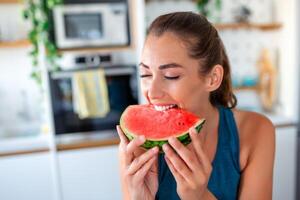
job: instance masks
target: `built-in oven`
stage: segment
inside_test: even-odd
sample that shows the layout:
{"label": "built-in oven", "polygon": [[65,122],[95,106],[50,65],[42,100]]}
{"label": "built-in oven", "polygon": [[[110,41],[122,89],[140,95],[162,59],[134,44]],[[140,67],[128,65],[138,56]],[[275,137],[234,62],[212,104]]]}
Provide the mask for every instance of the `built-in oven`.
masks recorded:
{"label": "built-in oven", "polygon": [[50,89],[52,104],[52,109],[55,132],[56,135],[60,134],[96,132],[115,129],[116,125],[119,124],[119,120],[122,113],[128,105],[134,104],[138,104],[137,75],[135,66],[123,65],[114,65],[110,66],[101,66],[104,70],[108,94],[109,104],[110,107],[108,112],[105,117],[88,118],[82,119],[80,118],[74,109],[74,102],[72,81],[73,74],[78,71],[96,69],[96,67],[81,69],[68,70],[55,72],[49,72]]}

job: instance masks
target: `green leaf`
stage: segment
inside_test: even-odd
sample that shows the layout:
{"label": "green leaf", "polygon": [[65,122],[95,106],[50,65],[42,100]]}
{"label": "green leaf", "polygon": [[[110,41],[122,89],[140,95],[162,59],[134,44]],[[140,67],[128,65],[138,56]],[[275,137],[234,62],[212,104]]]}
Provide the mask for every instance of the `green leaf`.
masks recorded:
{"label": "green leaf", "polygon": [[49,29],[49,22],[48,21],[44,21],[42,24],[41,30],[42,30],[47,32]]}
{"label": "green leaf", "polygon": [[56,62],[60,57],[57,51],[55,44],[51,41],[50,42],[48,37],[50,26],[49,20],[50,21],[49,17],[51,17],[50,12],[54,6],[62,3],[62,0],[26,0],[26,9],[23,10],[22,15],[24,19],[28,20],[31,24],[31,29],[27,36],[33,46],[33,48],[29,54],[31,58],[32,64],[32,72],[31,76],[40,86],[42,81],[41,76],[40,67],[38,61],[39,54],[38,43],[42,42],[46,49],[47,54],[45,58],[46,60],[53,69],[60,69]]}
{"label": "green leaf", "polygon": [[24,20],[25,18],[27,21],[28,17],[29,19],[30,13],[28,9],[24,9],[22,12],[22,16]]}
{"label": "green leaf", "polygon": [[38,60],[37,59],[33,59],[32,62],[33,67],[37,67],[38,65]]}
{"label": "green leaf", "polygon": [[33,50],[29,53],[31,55],[29,56],[37,57],[38,53],[39,52],[35,49]]}

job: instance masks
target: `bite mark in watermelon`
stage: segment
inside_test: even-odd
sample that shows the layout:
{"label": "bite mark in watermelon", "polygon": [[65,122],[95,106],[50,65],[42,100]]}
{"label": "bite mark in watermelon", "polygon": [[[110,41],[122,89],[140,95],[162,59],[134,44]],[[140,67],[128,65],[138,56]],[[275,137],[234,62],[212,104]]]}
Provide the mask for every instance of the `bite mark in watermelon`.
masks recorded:
{"label": "bite mark in watermelon", "polygon": [[199,133],[205,122],[205,119],[201,119],[192,113],[179,108],[174,108],[163,111],[157,111],[153,105],[131,105],[123,112],[120,121],[120,125],[123,131],[129,140],[131,140],[141,135],[145,136],[146,140],[142,147],[149,149],[158,146],[162,150],[163,144],[168,143],[168,138],[172,136],[176,137],[180,141],[185,145],[189,144],[191,141],[189,134],[189,128],[194,127],[197,131]]}

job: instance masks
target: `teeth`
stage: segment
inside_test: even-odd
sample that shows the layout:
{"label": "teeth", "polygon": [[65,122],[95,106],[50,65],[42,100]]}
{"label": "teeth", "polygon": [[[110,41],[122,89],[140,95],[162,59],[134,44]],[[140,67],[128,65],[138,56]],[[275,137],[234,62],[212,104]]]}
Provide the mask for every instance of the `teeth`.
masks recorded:
{"label": "teeth", "polygon": [[176,104],[173,104],[165,106],[160,106],[154,105],[154,108],[158,111],[165,111],[172,108],[176,106]]}

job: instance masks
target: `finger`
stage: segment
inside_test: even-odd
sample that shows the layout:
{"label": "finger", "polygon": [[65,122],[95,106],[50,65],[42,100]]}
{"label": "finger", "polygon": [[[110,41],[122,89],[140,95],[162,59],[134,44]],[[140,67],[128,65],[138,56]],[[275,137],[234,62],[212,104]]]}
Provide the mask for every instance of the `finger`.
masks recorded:
{"label": "finger", "polygon": [[116,126],[116,127],[120,140],[120,142],[124,144],[128,144],[129,141],[128,138],[127,138],[119,125]]}
{"label": "finger", "polygon": [[[177,163],[172,162],[170,158],[166,155],[165,158],[166,162],[175,178],[177,183],[181,182],[181,183],[185,182],[189,184],[190,186],[194,186],[195,184],[195,182],[202,181],[200,182],[204,182],[208,179],[205,178],[207,177],[205,173],[202,169],[202,168],[197,171],[196,171],[192,174],[193,173],[189,174],[191,175],[182,173],[182,169],[179,168],[176,164]],[[195,181],[195,177],[197,177],[196,179]]]}
{"label": "finger", "polygon": [[168,158],[169,157],[165,156],[165,159],[168,166],[175,179],[177,183],[184,182],[185,180],[182,176],[176,169]]}
{"label": "finger", "polygon": [[195,152],[196,154],[198,159],[202,165],[204,170],[206,174],[210,174],[211,169],[211,165],[210,161],[208,157],[204,151],[202,145],[202,143],[199,137],[197,137],[197,133],[195,129],[193,128],[192,127],[189,131],[192,142],[193,148],[194,146]]}
{"label": "finger", "polygon": [[156,147],[153,148],[149,150],[145,153],[134,159],[130,166],[129,167],[127,173],[128,171],[128,175],[132,175],[136,173],[141,167],[151,159],[157,155],[159,149]]}
{"label": "finger", "polygon": [[134,175],[137,180],[138,181],[139,181],[143,180],[146,175],[149,171],[156,160],[156,156],[153,157],[144,164],[135,174],[136,175]]}
{"label": "finger", "polygon": [[177,139],[178,138],[173,137],[168,140],[169,143],[177,153],[182,159],[185,163],[192,171],[196,171],[199,170],[197,166],[197,160],[195,160],[195,155],[185,146]]}
{"label": "finger", "polygon": [[163,147],[164,153],[165,151],[165,156],[167,156],[169,160],[172,164],[178,173],[180,173],[182,177],[184,177],[186,179],[192,175],[191,171],[186,164],[175,152],[168,144],[164,144]]}
{"label": "finger", "polygon": [[142,135],[143,136],[139,136],[130,141],[128,145],[127,146],[127,151],[128,153],[132,153],[138,148],[136,147],[140,147],[145,141],[145,137]]}
{"label": "finger", "polygon": [[145,141],[145,137],[144,136],[140,136],[138,137],[137,137],[130,141],[128,145],[127,144],[125,152],[126,156],[126,164],[129,165],[132,161],[134,157],[134,152],[138,150],[140,147]]}

